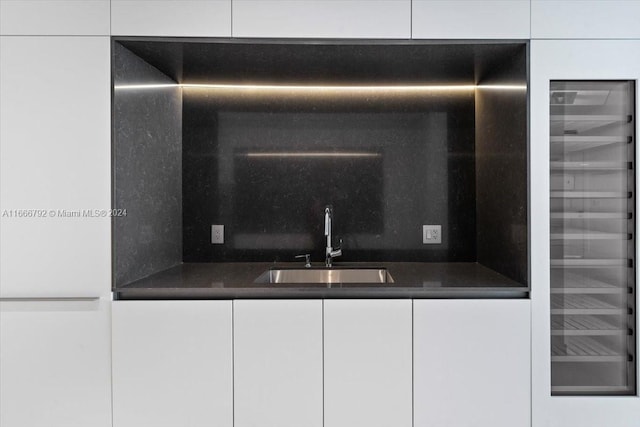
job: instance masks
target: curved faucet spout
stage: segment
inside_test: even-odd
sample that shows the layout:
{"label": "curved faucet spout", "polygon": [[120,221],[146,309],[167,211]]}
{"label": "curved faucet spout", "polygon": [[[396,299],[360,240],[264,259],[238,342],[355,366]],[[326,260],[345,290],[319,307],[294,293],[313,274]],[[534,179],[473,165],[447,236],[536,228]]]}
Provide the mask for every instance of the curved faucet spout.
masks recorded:
{"label": "curved faucet spout", "polygon": [[325,267],[332,267],[332,260],[334,257],[341,256],[342,252],[341,248],[334,249],[332,246],[332,214],[333,214],[331,206],[325,206],[324,227],[324,233],[326,237],[326,258]]}

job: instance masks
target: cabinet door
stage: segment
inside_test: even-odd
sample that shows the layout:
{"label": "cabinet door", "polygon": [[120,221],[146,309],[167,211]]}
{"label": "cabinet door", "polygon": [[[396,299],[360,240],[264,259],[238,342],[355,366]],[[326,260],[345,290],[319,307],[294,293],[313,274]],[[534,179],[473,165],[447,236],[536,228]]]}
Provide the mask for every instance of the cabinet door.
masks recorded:
{"label": "cabinet door", "polygon": [[113,357],[113,427],[137,427],[141,426],[166,427],[184,426],[188,427],[205,426],[228,427],[233,426],[232,393],[232,301],[122,301],[113,303],[112,347]]}
{"label": "cabinet door", "polygon": [[0,0],[0,35],[109,35],[110,0]]}
{"label": "cabinet door", "polygon": [[568,39],[601,39],[640,38],[640,1],[633,0],[531,0],[531,38]]}
{"label": "cabinet door", "polygon": [[300,426],[319,427],[323,426],[322,384],[322,300],[301,301],[258,301],[240,300],[234,302],[234,426],[239,427],[259,426],[264,427],[296,427]]}
{"label": "cabinet door", "polygon": [[112,35],[188,37],[231,37],[231,0],[111,0],[112,10],[111,27]]}
{"label": "cabinet door", "polygon": [[530,304],[528,300],[415,300],[414,305],[414,410],[416,426],[446,427],[450,426],[463,427],[483,426],[502,427],[525,427],[531,424],[530,403]]}
{"label": "cabinet door", "polygon": [[530,37],[530,0],[490,0],[486,1],[472,0],[413,0],[412,11],[412,38],[431,39],[526,39]]}
{"label": "cabinet door", "polygon": [[307,37],[330,38],[411,38],[411,0],[238,0],[234,0],[233,9],[233,37]]}
{"label": "cabinet door", "polygon": [[50,301],[45,300],[21,301],[0,301],[0,425],[8,427],[111,427],[110,312],[109,307],[110,301],[97,299],[84,300]]}
{"label": "cabinet door", "polygon": [[[90,297],[108,294],[110,290],[111,253],[110,248],[110,219],[106,210],[110,207],[110,91],[109,37],[35,37],[5,36],[0,38],[0,122],[0,201],[2,236],[0,246],[0,297]],[[83,210],[103,210],[96,216],[84,216]]]}
{"label": "cabinet door", "polygon": [[324,379],[325,427],[365,426],[370,427],[412,427],[412,300],[326,300],[324,306]]}

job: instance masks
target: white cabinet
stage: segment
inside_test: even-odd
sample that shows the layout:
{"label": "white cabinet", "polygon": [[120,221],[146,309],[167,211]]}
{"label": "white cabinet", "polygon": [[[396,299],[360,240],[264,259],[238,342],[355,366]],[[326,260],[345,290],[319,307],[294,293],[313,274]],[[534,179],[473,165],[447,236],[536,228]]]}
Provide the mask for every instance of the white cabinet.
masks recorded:
{"label": "white cabinet", "polygon": [[412,300],[373,300],[325,300],[324,305],[324,410],[326,427],[358,426],[377,427],[412,427]]}
{"label": "white cabinet", "polygon": [[254,426],[269,427],[321,427],[323,423],[322,380],[322,300],[284,300],[280,301],[262,300],[258,301],[238,300],[234,302],[234,423],[235,427],[250,427]]}
{"label": "white cabinet", "polygon": [[530,0],[489,0],[485,1],[473,0],[413,0],[412,9],[412,38],[421,39],[527,39],[530,35]]}
{"label": "white cabinet", "polygon": [[109,35],[110,9],[110,0],[0,0],[0,35]]}
{"label": "white cabinet", "polygon": [[350,38],[411,38],[411,0],[233,0],[233,37],[267,37]]}
{"label": "white cabinet", "polygon": [[111,265],[110,220],[109,216],[83,217],[82,210],[97,210],[110,208],[110,42],[108,37],[37,37],[3,36],[0,40],[0,203],[2,236],[0,251],[0,297],[93,297],[109,294]]}
{"label": "white cabinet", "polygon": [[530,390],[530,302],[526,300],[415,300],[414,305],[414,414],[416,426],[445,427],[451,426],[462,427],[484,426],[501,427],[526,427],[531,425]]}
{"label": "white cabinet", "polygon": [[636,0],[531,0],[531,37],[535,39],[545,38],[554,39],[607,39],[640,38],[640,1]]}
{"label": "white cabinet", "polygon": [[231,0],[112,0],[111,31],[113,36],[157,36],[180,37],[231,37]]}
{"label": "white cabinet", "polygon": [[97,299],[54,301],[41,300],[33,301],[0,301],[0,425],[8,427],[111,427],[111,407],[110,332],[109,301]]}
{"label": "white cabinet", "polygon": [[188,427],[205,426],[228,427],[233,426],[232,391],[232,301],[119,301],[113,303],[112,345],[113,349],[113,427],[138,427],[142,426],[165,427],[183,426]]}
{"label": "white cabinet", "polygon": [[[570,426],[593,427],[636,427],[640,418],[640,396],[551,396],[551,293],[550,280],[552,248],[550,244],[550,140],[551,130],[550,103],[550,82],[554,80],[636,80],[636,111],[640,110],[637,82],[640,77],[640,40],[535,40],[531,43],[530,100],[531,122],[530,167],[531,173],[530,204],[537,207],[536,214],[531,216],[531,230],[532,336],[532,397],[533,427],[559,427]],[[635,117],[635,135],[640,135],[639,121]],[[636,291],[636,307],[640,306]],[[638,282],[638,268],[634,281]],[[610,258],[611,254],[606,253],[604,258]],[[636,373],[639,367],[636,356]]]}

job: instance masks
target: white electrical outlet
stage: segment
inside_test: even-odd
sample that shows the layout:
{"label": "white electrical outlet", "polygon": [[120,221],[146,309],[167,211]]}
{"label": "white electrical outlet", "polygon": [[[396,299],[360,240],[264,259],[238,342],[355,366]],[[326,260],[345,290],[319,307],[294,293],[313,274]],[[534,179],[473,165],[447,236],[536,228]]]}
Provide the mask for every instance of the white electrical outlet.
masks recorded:
{"label": "white electrical outlet", "polygon": [[441,225],[423,225],[423,233],[422,231],[423,239],[423,244],[442,244],[442,238]]}
{"label": "white electrical outlet", "polygon": [[214,244],[223,244],[224,242],[224,225],[212,225],[211,228],[211,243]]}

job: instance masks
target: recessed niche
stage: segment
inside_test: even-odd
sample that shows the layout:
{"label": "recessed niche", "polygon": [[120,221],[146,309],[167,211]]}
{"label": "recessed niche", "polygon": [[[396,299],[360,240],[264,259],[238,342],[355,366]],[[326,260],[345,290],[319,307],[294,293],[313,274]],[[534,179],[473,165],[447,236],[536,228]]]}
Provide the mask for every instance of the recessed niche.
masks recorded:
{"label": "recessed niche", "polygon": [[[315,261],[324,258],[323,214],[326,204],[334,209],[334,235],[343,241],[343,262],[477,262],[526,286],[528,282],[528,161],[527,43],[503,42],[314,41],[120,38],[113,40],[113,147],[114,207],[127,209],[127,217],[114,219],[114,285],[120,286],[184,262],[287,262],[300,253],[310,253]],[[423,245],[423,224],[441,225],[442,244]],[[224,244],[211,244],[211,224],[224,224]]]}

